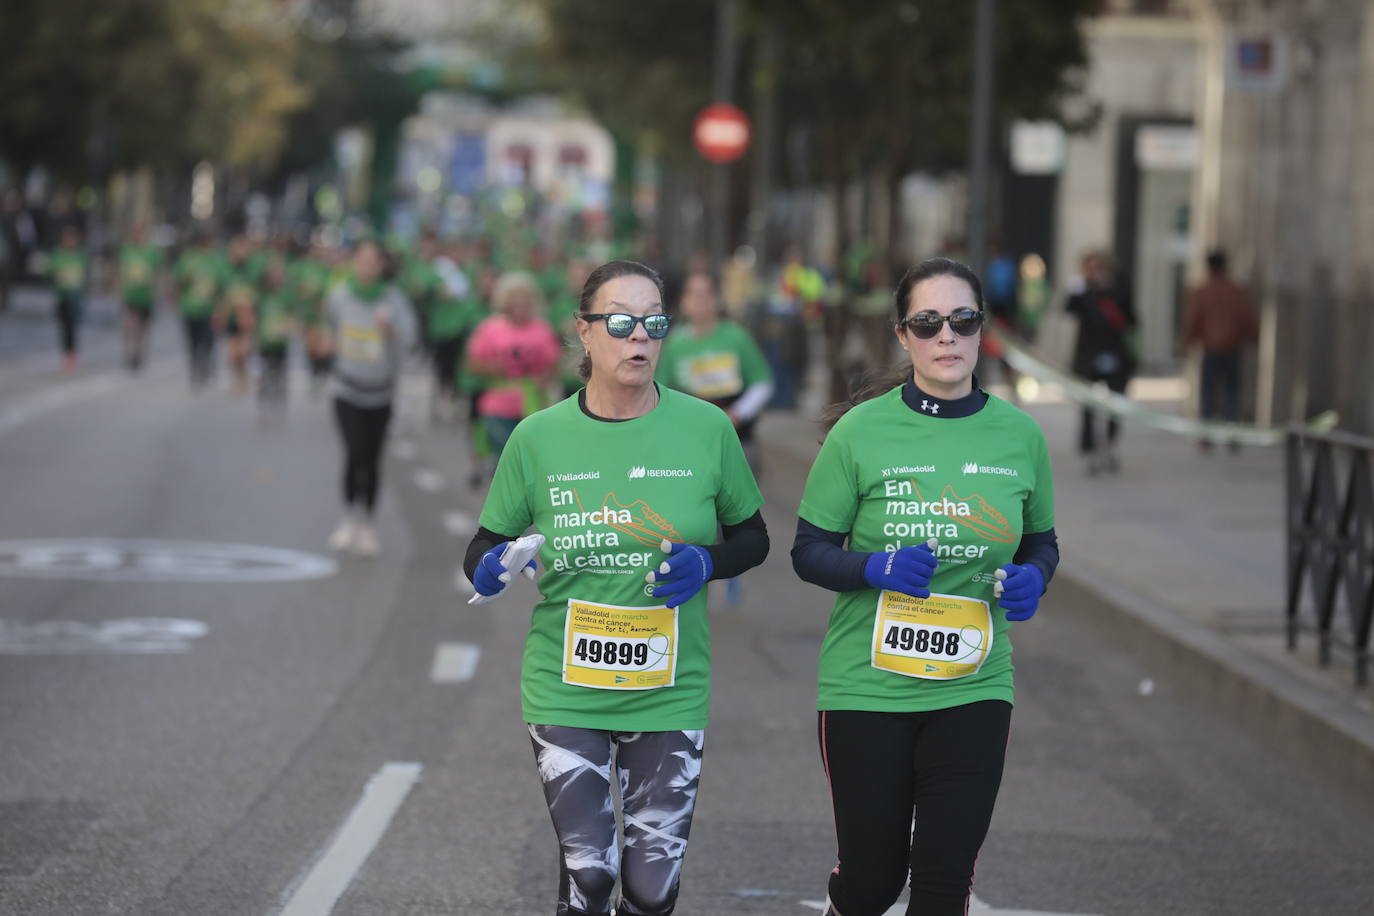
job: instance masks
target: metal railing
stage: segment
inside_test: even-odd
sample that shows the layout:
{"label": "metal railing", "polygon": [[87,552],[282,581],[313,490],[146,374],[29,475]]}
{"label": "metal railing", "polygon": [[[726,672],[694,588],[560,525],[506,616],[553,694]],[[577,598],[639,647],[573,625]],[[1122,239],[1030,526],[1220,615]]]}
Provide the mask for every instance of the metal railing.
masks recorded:
{"label": "metal railing", "polygon": [[[1356,684],[1362,688],[1368,684],[1372,626],[1374,622],[1374,471],[1374,440],[1336,432],[1323,433],[1294,429],[1286,437],[1287,543],[1287,592],[1286,613],[1287,647],[1296,651],[1299,631],[1304,629],[1304,606],[1314,611],[1320,665],[1330,665],[1334,647],[1346,648],[1353,656]],[[1302,600],[1306,585],[1311,602]]]}

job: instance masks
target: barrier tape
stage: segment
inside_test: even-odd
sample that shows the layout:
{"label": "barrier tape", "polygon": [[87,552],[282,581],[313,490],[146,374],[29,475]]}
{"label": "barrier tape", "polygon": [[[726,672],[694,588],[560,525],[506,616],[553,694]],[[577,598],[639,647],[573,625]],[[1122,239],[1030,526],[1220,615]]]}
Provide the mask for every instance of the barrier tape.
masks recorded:
{"label": "barrier tape", "polygon": [[[1003,350],[1003,358],[1016,371],[1041,383],[1055,384],[1066,397],[1080,404],[1089,405],[1120,418],[1183,436],[1219,443],[1233,442],[1244,445],[1270,446],[1282,443],[1288,429],[1230,422],[1205,421],[1153,410],[1121,394],[1111,391],[1102,383],[1089,383],[1075,376],[1052,367],[1027,351],[1022,343],[1005,333],[997,333],[996,340]],[[1304,427],[1311,431],[1325,432],[1334,428],[1339,420],[1335,411],[1327,411],[1311,419]]]}

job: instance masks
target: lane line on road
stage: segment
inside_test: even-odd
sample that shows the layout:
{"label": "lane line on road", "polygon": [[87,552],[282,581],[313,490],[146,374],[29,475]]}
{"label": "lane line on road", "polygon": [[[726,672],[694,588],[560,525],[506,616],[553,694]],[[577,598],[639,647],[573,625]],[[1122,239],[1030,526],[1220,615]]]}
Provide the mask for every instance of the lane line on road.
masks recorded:
{"label": "lane line on road", "polygon": [[414,473],[412,478],[415,485],[420,489],[427,492],[436,492],[444,487],[445,482],[443,476],[433,470],[425,468],[418,468]]}
{"label": "lane line on road", "polygon": [[0,409],[0,434],[8,433],[31,420],[50,412],[118,390],[128,385],[126,378],[116,373],[105,373],[19,396]]}
{"label": "lane line on road", "polygon": [[475,533],[477,529],[477,522],[470,514],[460,511],[454,510],[443,513],[443,524],[448,533],[457,537],[467,536]]}
{"label": "lane line on road", "polygon": [[[969,916],[1092,916],[1092,914],[1074,914],[1014,909],[1003,909],[995,908],[980,899],[975,895],[971,895],[968,911]],[[906,913],[907,907],[906,901],[902,901],[890,908],[883,916],[901,916]],[[825,911],[825,901],[801,900],[799,904],[810,909]]]}
{"label": "lane line on road", "polygon": [[419,778],[423,768],[422,764],[409,762],[390,762],[381,767],[368,781],[361,797],[325,850],[306,876],[297,886],[279,916],[327,916],[348,887],[387,829],[391,820]]}
{"label": "lane line on road", "polygon": [[474,675],[481,652],[480,646],[474,644],[458,642],[446,642],[437,644],[431,672],[431,680],[435,683],[458,683],[470,680]]}

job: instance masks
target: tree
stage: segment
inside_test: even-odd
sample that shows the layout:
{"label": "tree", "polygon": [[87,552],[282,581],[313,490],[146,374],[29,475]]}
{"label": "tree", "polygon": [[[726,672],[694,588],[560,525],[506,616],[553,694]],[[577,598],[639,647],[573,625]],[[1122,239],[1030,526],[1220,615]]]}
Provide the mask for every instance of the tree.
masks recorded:
{"label": "tree", "polygon": [[[893,196],[899,178],[913,171],[943,172],[963,166],[967,151],[969,92],[972,76],[972,4],[963,0],[875,0],[859,5],[842,0],[742,0],[745,66],[766,64],[750,50],[767,23],[779,29],[783,49],[778,73],[754,75],[778,85],[782,131],[815,139],[809,143],[777,145],[791,150],[782,163],[802,166],[800,170],[779,169],[793,185],[824,175],[840,214],[844,190],[854,179],[877,177]],[[550,86],[575,97],[615,131],[660,136],[663,160],[681,162],[693,155],[689,133],[693,117],[710,98],[716,4],[710,0],[579,2],[575,0],[531,0],[543,14],[547,36],[524,60]],[[1094,0],[1005,0],[1000,4],[997,48],[999,117],[1061,117],[1062,102],[1081,91],[1080,71],[1086,59],[1078,24],[1095,6]]]}

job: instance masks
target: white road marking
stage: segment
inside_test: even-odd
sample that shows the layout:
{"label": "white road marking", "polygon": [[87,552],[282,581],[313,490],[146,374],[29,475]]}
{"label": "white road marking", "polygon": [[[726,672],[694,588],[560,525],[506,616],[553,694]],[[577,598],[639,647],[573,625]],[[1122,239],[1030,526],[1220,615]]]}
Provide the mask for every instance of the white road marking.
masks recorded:
{"label": "white road marking", "polygon": [[[968,912],[970,916],[1095,916],[1095,914],[1074,914],[1014,909],[1001,909],[992,907],[974,895],[971,898]],[[802,900],[798,903],[805,907],[823,912],[826,907],[825,901],[807,900]],[[883,916],[902,916],[906,911],[906,902],[899,902],[887,911]]]}
{"label": "white road marking", "polygon": [[252,545],[143,539],[74,538],[0,541],[0,577],[47,578],[131,582],[276,582],[327,577],[337,572],[337,563],[330,558],[293,550]]}
{"label": "white road marking", "polygon": [[97,621],[29,621],[0,619],[0,655],[143,654],[175,654],[190,651],[192,640],[203,638],[208,632],[208,627],[201,621],[170,618],[128,618]]}
{"label": "white road marking", "polygon": [[0,408],[0,436],[41,415],[111,392],[128,384],[124,377],[111,373],[107,373],[47,389],[22,397],[15,402]]}
{"label": "white road marking", "polygon": [[328,916],[387,829],[391,820],[420,776],[423,768],[420,763],[392,762],[386,764],[369,779],[362,796],[312,868],[295,887],[279,916]]}
{"label": "white road marking", "polygon": [[481,651],[480,645],[458,642],[447,642],[437,645],[431,672],[431,680],[435,683],[458,683],[468,681],[474,676]]}
{"label": "white road marking", "polygon": [[444,487],[445,481],[442,475],[430,469],[420,468],[413,473],[413,481],[418,488],[427,492],[436,492]]}
{"label": "white road marking", "polygon": [[414,458],[418,451],[415,443],[407,439],[398,439],[393,442],[391,449],[394,456],[403,460],[408,460]]}
{"label": "white road marking", "polygon": [[443,524],[448,533],[457,537],[467,536],[476,532],[478,526],[475,519],[470,515],[461,511],[453,510],[444,513]]}

